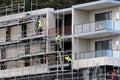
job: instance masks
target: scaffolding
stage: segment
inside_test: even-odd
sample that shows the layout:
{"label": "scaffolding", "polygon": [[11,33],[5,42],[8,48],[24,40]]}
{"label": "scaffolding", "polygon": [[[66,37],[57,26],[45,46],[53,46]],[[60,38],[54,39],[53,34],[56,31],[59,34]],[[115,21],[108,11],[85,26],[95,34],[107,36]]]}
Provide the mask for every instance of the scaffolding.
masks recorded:
{"label": "scaffolding", "polygon": [[[44,10],[38,10],[32,11],[32,6],[36,5],[36,10],[37,8],[37,4],[32,3],[32,0],[31,1],[31,10],[32,14],[30,16],[25,12],[25,3],[23,4],[19,4],[15,5],[18,6],[17,9],[19,14],[9,15],[8,14],[9,9],[7,8],[11,8],[12,11],[9,12],[13,13],[14,11],[14,5],[8,6],[5,9],[4,13],[6,13],[6,19],[4,19],[0,18],[0,29],[5,28],[7,36],[2,35],[0,38],[1,39],[6,41],[0,42],[0,54],[1,52],[0,59],[0,69],[1,67],[0,74],[0,80],[105,80],[107,79],[112,80],[111,77],[111,73],[107,73],[106,69],[107,71],[108,66],[107,66],[96,64],[96,66],[92,66],[80,68],[72,68],[73,62],[68,62],[64,57],[68,56],[72,58],[71,44],[70,47],[71,48],[65,49],[64,45],[65,46],[66,46],[65,41],[72,41],[68,39],[66,40],[63,38],[66,36],[65,32],[70,28],[64,28],[65,21],[65,13],[60,14],[56,14],[57,23],[57,27],[53,31],[51,30],[48,31],[46,25],[45,21],[47,21],[46,17],[46,13],[50,11]],[[62,37],[62,48],[60,51],[56,43],[55,38],[57,34],[57,31]],[[38,29],[38,21],[41,20],[44,24],[43,30],[41,33]],[[15,28],[12,26],[19,26],[10,34],[11,28]],[[62,14],[62,26],[59,25],[60,23],[59,19]],[[115,66],[113,66],[115,67],[110,66],[111,68],[109,69],[119,68]],[[71,32],[71,30],[70,29],[68,32],[69,36]],[[22,8],[24,13],[20,13]],[[49,34],[49,32],[53,32],[55,34]],[[69,42],[67,47],[72,43],[71,42]],[[12,33],[16,33],[14,32],[19,32],[16,34],[12,34]],[[78,62],[77,66],[81,65]],[[50,9],[51,12],[54,9]],[[78,48],[77,46],[77,51],[79,51]],[[77,44],[78,42],[78,37],[77,39]],[[22,31],[17,31],[17,30],[21,30]],[[89,64],[88,62],[85,64]],[[78,53],[80,52],[75,52]],[[8,54],[5,53],[10,53]]]}

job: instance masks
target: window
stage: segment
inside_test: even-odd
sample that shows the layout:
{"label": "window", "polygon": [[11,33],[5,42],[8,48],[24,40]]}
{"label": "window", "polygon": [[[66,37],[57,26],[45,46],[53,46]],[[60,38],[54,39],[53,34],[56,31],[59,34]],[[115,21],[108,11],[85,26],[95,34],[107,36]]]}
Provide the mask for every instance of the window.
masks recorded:
{"label": "window", "polygon": [[105,40],[107,41],[103,41],[95,42],[95,52],[96,50],[95,55],[96,57],[109,56],[111,56],[112,52],[111,50],[112,48],[112,40]]}
{"label": "window", "polygon": [[72,18],[71,20],[72,16],[71,14],[68,14],[63,17],[65,17],[64,20],[64,27],[69,26],[71,26],[71,23],[72,21],[71,22]]}
{"label": "window", "polygon": [[[5,59],[6,55],[5,53],[5,49],[3,47],[1,50],[0,48],[0,53],[1,59]],[[6,65],[5,62],[1,62],[0,65],[1,63],[1,70],[2,70],[6,69]]]}
{"label": "window", "polygon": [[27,32],[27,28],[26,24],[22,24],[21,28],[22,32],[21,36],[22,34],[22,37],[26,37]]}
{"label": "window", "polygon": [[95,21],[100,21],[107,20],[111,20],[112,18],[112,12],[107,12],[103,13],[95,14]]}
{"label": "window", "polygon": [[56,19],[56,32],[60,34],[62,34],[62,19]]}
{"label": "window", "polygon": [[25,61],[25,67],[30,66],[30,58],[27,58]]}
{"label": "window", "polygon": [[1,70],[3,70],[7,69],[6,63],[5,62],[1,62],[0,65],[1,63]]}
{"label": "window", "polygon": [[[26,42],[25,49],[25,54],[30,54],[30,46],[29,42]],[[30,58],[27,58],[25,61],[25,67],[30,66]]]}
{"label": "window", "polygon": [[107,50],[112,49],[112,40],[105,40],[107,41],[103,41],[95,42],[95,49],[96,51],[101,50]]}
{"label": "window", "polygon": [[45,64],[46,60],[45,62],[45,56],[42,55],[38,58],[40,58],[40,62],[41,64]]}
{"label": "window", "polygon": [[101,30],[112,29],[112,21],[111,23],[112,16],[112,12],[107,12],[103,13],[95,14],[95,22],[96,20],[95,25],[95,30],[98,30],[96,31]]}
{"label": "window", "polygon": [[0,56],[1,54],[1,59],[5,59],[6,55],[5,53],[5,49],[0,49],[0,54],[1,52]]}
{"label": "window", "polygon": [[6,27],[6,41],[10,41],[10,36],[11,28],[10,27]]}
{"label": "window", "polygon": [[56,28],[61,28],[62,26],[62,20],[60,19],[56,19]]}
{"label": "window", "polygon": [[30,45],[28,41],[25,46],[25,54],[30,54]]}

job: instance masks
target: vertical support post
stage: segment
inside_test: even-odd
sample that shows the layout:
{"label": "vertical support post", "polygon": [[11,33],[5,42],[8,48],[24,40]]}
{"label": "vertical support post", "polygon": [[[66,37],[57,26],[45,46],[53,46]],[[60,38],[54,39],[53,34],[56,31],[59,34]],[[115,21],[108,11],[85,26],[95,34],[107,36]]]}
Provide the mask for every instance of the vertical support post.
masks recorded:
{"label": "vertical support post", "polygon": [[24,0],[24,7],[23,12],[25,12],[25,5],[26,1]]}
{"label": "vertical support post", "polygon": [[13,12],[13,0],[11,0],[11,15]]}

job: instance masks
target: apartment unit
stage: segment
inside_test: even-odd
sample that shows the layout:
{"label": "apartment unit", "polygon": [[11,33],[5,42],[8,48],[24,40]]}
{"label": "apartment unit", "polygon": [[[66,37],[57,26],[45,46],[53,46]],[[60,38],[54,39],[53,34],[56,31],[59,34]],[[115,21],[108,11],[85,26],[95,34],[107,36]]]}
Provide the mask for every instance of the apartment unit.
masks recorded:
{"label": "apartment unit", "polygon": [[[73,7],[57,10],[52,9],[54,8],[47,8],[31,11],[30,15],[26,14],[29,12],[24,12],[16,14],[1,16],[0,19],[0,35],[1,33],[0,40],[0,80],[112,80],[112,73],[114,69],[117,75],[116,80],[120,80],[120,62],[119,64],[120,56],[120,26],[119,28],[120,20],[120,1],[114,0],[101,0],[99,1],[92,2],[81,4],[71,6]],[[59,49],[56,43],[55,38],[58,33],[61,37],[61,43],[62,49]],[[43,30],[41,33],[38,28],[38,21],[41,21],[43,26]],[[73,62],[68,62],[65,58],[67,56],[71,57]]]}

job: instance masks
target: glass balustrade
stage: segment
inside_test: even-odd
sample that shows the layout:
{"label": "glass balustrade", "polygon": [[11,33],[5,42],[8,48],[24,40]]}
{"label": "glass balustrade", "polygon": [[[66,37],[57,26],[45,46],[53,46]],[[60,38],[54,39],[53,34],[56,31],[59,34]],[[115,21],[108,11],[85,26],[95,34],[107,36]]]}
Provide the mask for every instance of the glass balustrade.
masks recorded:
{"label": "glass balustrade", "polygon": [[88,23],[82,24],[78,24],[74,26],[74,34],[79,34],[84,33],[97,31],[106,30],[120,30],[119,24],[120,26],[120,21],[106,20],[103,21],[100,21]]}
{"label": "glass balustrade", "polygon": [[102,57],[109,57],[120,58],[120,51],[114,50],[101,50],[97,51],[93,51],[83,52],[77,53],[75,54],[75,58],[76,60],[83,59],[95,58]]}

